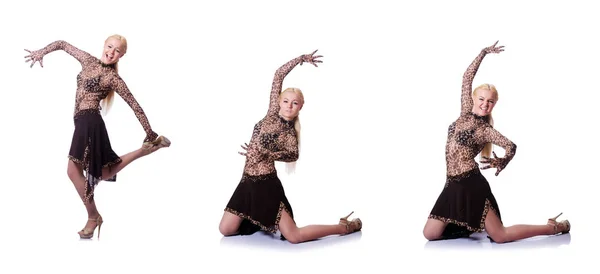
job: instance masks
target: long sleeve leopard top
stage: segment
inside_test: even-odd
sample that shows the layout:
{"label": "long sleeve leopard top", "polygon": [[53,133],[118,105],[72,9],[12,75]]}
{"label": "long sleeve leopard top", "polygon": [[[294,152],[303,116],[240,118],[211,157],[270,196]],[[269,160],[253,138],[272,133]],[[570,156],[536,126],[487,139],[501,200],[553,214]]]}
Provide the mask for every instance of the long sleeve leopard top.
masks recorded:
{"label": "long sleeve leopard top", "polygon": [[461,175],[479,168],[475,158],[482,150],[487,142],[502,147],[506,152],[502,165],[505,166],[514,157],[517,146],[511,141],[494,129],[488,122],[489,117],[476,115],[472,110],[474,104],[472,97],[472,85],[473,79],[482,61],[486,54],[484,49],[469,66],[463,76],[461,100],[461,113],[458,119],[449,126],[446,147],[446,151],[447,177],[453,177]]}
{"label": "long sleeve leopard top", "polygon": [[77,75],[77,88],[75,101],[74,116],[86,110],[101,110],[100,101],[107,97],[108,93],[113,90],[131,107],[146,133],[146,137],[144,141],[154,141],[158,136],[152,129],[146,116],[143,110],[129,90],[126,84],[118,74],[112,65],[103,64],[99,59],[86,52],[79,49],[65,41],[60,40],[52,43],[40,50],[43,56],[51,52],[58,50],[63,50],[80,62],[82,68],[81,72]]}
{"label": "long sleeve leopard top", "polygon": [[270,174],[276,171],[274,161],[293,162],[297,160],[299,156],[298,144],[294,124],[295,120],[287,121],[279,115],[279,97],[282,90],[282,83],[287,74],[297,65],[303,62],[303,55],[290,61],[279,68],[275,73],[272,85],[269,108],[266,116],[255,125],[250,142],[247,146],[255,153],[248,153],[246,157],[246,161],[244,169],[245,174],[253,176]]}

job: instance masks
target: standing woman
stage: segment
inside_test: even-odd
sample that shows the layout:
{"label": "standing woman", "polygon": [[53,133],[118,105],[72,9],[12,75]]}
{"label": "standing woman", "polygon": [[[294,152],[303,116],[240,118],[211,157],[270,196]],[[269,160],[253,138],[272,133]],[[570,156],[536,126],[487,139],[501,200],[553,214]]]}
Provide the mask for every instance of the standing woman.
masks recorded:
{"label": "standing woman", "polygon": [[[121,35],[112,35],[105,40],[104,47],[101,58],[99,59],[61,40],[54,42],[39,50],[33,51],[26,50],[31,54],[26,56],[26,62],[32,62],[30,68],[37,62],[43,67],[43,58],[46,54],[58,50],[62,50],[75,58],[82,65],[82,70],[77,76],[77,87],[74,114],[74,122],[75,128],[68,157],[67,173],[84,203],[88,214],[88,220],[84,228],[78,232],[81,238],[88,239],[92,238],[96,227],[98,227],[98,238],[103,220],[96,207],[94,199],[94,188],[101,181],[116,181],[116,174],[133,161],[149,154],[161,148],[170,146],[170,141],[165,137],[157,135],[152,129],[143,110],[130,92],[125,83],[118,74],[117,65],[119,60],[127,52],[127,40]],[[139,149],[119,157],[112,149],[106,127],[100,113],[103,108],[106,112],[112,103],[116,91],[132,109],[140,122],[146,134],[143,145]]]}
{"label": "standing woman", "polygon": [[[480,171],[477,162],[473,159],[481,152],[481,163],[489,164],[480,169],[497,168],[496,176],[504,169],[514,156],[516,151],[516,145],[493,128],[492,111],[498,99],[498,95],[495,86],[488,84],[483,84],[475,88],[471,94],[473,79],[484,57],[490,53],[499,53],[503,51],[503,46],[497,47],[497,41],[494,45],[484,48],[464,73],[462,86],[461,105],[461,113],[458,119],[449,126],[446,148],[447,177],[445,185],[427,220],[423,231],[425,238],[429,240],[448,239],[466,237],[473,233],[485,230],[493,241],[499,243],[504,243],[541,235],[552,235],[560,233],[566,233],[570,231],[570,224],[567,220],[559,222],[555,220],[561,215],[548,219],[547,225],[517,225],[505,227],[502,222],[498,205],[487,181]],[[505,158],[498,158],[492,150],[492,144],[500,146],[505,150]],[[493,152],[493,158],[489,157]]]}
{"label": "standing woman", "polygon": [[220,232],[225,236],[239,235],[249,235],[261,230],[272,233],[281,232],[281,238],[295,244],[337,234],[342,235],[359,231],[362,227],[361,219],[346,220],[350,215],[340,219],[339,225],[311,225],[299,228],[293,219],[293,213],[275,169],[275,161],[285,162],[291,168],[299,156],[299,138],[300,128],[298,115],[304,103],[303,93],[298,88],[287,88],[282,92],[282,84],[285,77],[295,66],[307,62],[316,66],[323,61],[316,60],[322,56],[314,56],[315,51],[311,54],[305,54],[293,59],[279,68],[276,72],[273,80],[269,108],[266,116],[255,125],[250,143],[242,147],[246,152],[241,154],[245,156],[246,160],[242,178],[227,205],[219,227]]}

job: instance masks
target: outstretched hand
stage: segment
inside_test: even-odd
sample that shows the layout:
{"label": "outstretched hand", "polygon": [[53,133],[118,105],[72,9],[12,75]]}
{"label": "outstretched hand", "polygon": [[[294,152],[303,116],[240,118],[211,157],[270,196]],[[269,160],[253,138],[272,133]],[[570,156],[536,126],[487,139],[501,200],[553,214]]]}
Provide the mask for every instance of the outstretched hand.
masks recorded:
{"label": "outstretched hand", "polygon": [[486,53],[499,53],[503,51],[504,51],[504,46],[495,46],[497,45],[499,41],[497,41],[491,46],[487,47],[483,49]]}
{"label": "outstretched hand", "polygon": [[244,143],[244,145],[241,145],[242,149],[243,149],[247,152],[238,152],[239,154],[243,156],[247,156],[249,152],[249,148],[247,143]]}
{"label": "outstretched hand", "polygon": [[498,176],[501,171],[503,170],[506,165],[506,158],[500,158],[494,153],[496,152],[492,152],[494,158],[482,157],[481,163],[487,164],[489,164],[480,168],[483,170],[491,168],[496,168],[497,170],[494,176]]}
{"label": "outstretched hand", "polygon": [[323,57],[322,55],[316,55],[318,56],[313,55],[319,50],[316,50],[310,54],[306,54],[302,56],[302,62],[299,64],[301,65],[305,62],[307,62],[314,65],[316,67],[318,67],[317,63],[322,63],[322,61],[316,59]]}
{"label": "outstretched hand", "polygon": [[257,145],[253,145],[251,146],[246,143],[243,144],[245,145],[241,145],[242,149],[246,151],[244,152],[238,152],[240,155],[245,156],[250,160],[248,161],[254,162],[258,161],[264,158],[265,155]]}
{"label": "outstretched hand", "polygon": [[24,58],[26,58],[25,62],[32,62],[30,66],[31,69],[37,61],[43,69],[43,55],[38,51],[31,51],[26,49],[24,50],[30,53],[30,54],[25,56]]}

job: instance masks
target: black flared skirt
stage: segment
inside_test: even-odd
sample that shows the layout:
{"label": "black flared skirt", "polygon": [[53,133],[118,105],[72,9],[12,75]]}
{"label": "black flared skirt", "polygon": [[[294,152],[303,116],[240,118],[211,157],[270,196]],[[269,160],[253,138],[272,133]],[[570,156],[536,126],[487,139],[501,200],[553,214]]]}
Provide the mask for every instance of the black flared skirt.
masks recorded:
{"label": "black flared skirt", "polygon": [[491,190],[489,183],[481,173],[479,169],[474,169],[458,176],[447,178],[446,183],[433,208],[430,213],[429,218],[436,219],[448,223],[443,233],[442,237],[447,239],[467,237],[473,233],[484,231],[485,220],[490,209],[493,210],[501,221],[501,216],[497,202]]}
{"label": "black flared skirt", "polygon": [[82,167],[86,177],[85,198],[86,201],[92,198],[95,186],[101,181],[116,181],[116,175],[111,178],[102,178],[102,169],[121,162],[120,158],[112,149],[105,124],[98,110],[85,110],[75,115],[74,120],[75,127],[68,158]]}
{"label": "black flared skirt", "polygon": [[[272,233],[276,233],[279,228],[279,223],[283,209],[293,218],[292,208],[286,196],[282,185],[276,172],[266,175],[252,176],[244,174],[228,203],[224,210],[238,216],[243,219],[238,232],[241,235],[249,235],[261,230]],[[281,239],[286,239],[282,235]]]}

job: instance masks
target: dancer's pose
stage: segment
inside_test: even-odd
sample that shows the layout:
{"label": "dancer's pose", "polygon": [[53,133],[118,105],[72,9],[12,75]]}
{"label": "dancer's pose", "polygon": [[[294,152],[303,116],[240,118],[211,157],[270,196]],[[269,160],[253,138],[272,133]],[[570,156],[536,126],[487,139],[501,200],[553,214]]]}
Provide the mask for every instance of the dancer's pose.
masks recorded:
{"label": "dancer's pose", "polygon": [[311,54],[305,54],[293,59],[278,69],[275,74],[272,85],[269,108],[266,116],[255,125],[250,143],[241,147],[247,151],[239,153],[247,157],[242,178],[227,205],[219,227],[221,233],[225,236],[238,235],[249,235],[261,230],[272,233],[281,232],[281,238],[293,243],[299,243],[337,234],[342,235],[358,231],[363,227],[360,219],[347,220],[348,216],[341,218],[339,224],[333,225],[311,225],[300,228],[296,226],[291,206],[287,199],[282,185],[277,175],[274,161],[281,161],[291,165],[299,158],[299,135],[300,131],[298,114],[304,104],[303,93],[298,88],[289,88],[281,92],[284,78],[295,66],[307,62],[316,66],[323,61],[316,60],[323,56],[314,56],[316,51]]}
{"label": "dancer's pose", "polygon": [[[78,232],[81,238],[87,239],[92,238],[96,227],[98,227],[98,238],[103,220],[96,207],[94,199],[94,188],[101,181],[116,181],[116,174],[133,161],[149,154],[163,147],[167,147],[171,144],[167,138],[157,135],[152,129],[143,110],[130,92],[125,83],[118,74],[117,65],[120,58],[127,52],[127,42],[125,38],[119,35],[112,35],[105,40],[104,48],[100,59],[61,40],[54,42],[39,50],[33,51],[25,50],[31,53],[25,57],[27,62],[31,62],[31,68],[37,61],[43,68],[43,58],[46,54],[58,50],[62,50],[74,57],[82,65],[82,70],[77,76],[77,87],[74,114],[74,132],[68,158],[69,158],[67,170],[68,175],[85,205],[88,215],[88,220],[84,228]],[[139,149],[119,157],[112,149],[109,138],[100,110],[107,111],[111,104],[115,91],[131,107],[142,126],[146,134],[143,145]]]}
{"label": "dancer's pose", "polygon": [[[431,211],[423,231],[425,238],[429,240],[448,239],[468,236],[473,233],[485,230],[493,241],[499,243],[509,242],[540,235],[553,235],[570,231],[570,224],[567,220],[559,222],[555,221],[558,216],[548,219],[547,225],[517,225],[505,227],[502,222],[498,205],[487,181],[480,172],[479,167],[474,158],[481,152],[481,163],[489,164],[480,169],[496,168],[496,176],[503,170],[514,156],[516,151],[516,145],[493,128],[492,111],[498,99],[498,95],[495,86],[488,84],[483,84],[475,88],[471,95],[473,79],[484,57],[490,53],[499,53],[503,51],[503,46],[497,47],[497,42],[493,45],[483,49],[464,74],[463,79],[461,101],[461,112],[459,118],[449,126],[446,148],[447,178],[443,189]],[[492,150],[492,144],[502,147],[505,151],[505,158],[498,158]],[[493,152],[493,158],[489,157]]]}

